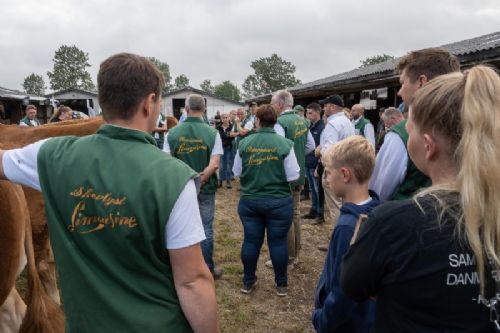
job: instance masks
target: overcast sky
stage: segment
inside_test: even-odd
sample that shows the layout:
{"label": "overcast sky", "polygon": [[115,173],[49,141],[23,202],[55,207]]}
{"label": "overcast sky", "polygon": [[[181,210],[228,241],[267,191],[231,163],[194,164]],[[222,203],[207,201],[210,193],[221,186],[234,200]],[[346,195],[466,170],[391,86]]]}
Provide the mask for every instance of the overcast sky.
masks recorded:
{"label": "overcast sky", "polygon": [[90,55],[90,71],[95,84],[99,64],[110,55],[125,51],[155,57],[169,64],[172,75],[186,74],[190,80],[190,85],[197,88],[204,79],[210,79],[214,85],[228,79],[240,85],[251,72],[250,61],[276,53],[297,66],[296,76],[304,83],[356,68],[365,57],[384,53],[396,56],[400,56],[411,50],[440,45],[490,33],[500,30],[500,0],[311,0],[304,1],[282,0],[169,0],[165,1],[83,0],[0,0],[1,23],[0,36],[0,86],[21,90],[23,79],[31,73],[42,75],[48,87],[49,82],[46,72],[52,70],[54,53],[62,45],[74,45]]}

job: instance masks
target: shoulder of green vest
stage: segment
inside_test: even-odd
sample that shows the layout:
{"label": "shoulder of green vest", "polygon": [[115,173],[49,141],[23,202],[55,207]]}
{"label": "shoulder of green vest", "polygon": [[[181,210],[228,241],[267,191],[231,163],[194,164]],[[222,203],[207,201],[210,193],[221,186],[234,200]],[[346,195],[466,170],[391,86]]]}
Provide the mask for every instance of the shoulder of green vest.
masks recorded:
{"label": "shoulder of green vest", "polygon": [[402,140],[405,146],[406,147],[409,135],[408,134],[405,127],[406,123],[406,120],[404,120],[391,127],[389,131],[396,133]]}

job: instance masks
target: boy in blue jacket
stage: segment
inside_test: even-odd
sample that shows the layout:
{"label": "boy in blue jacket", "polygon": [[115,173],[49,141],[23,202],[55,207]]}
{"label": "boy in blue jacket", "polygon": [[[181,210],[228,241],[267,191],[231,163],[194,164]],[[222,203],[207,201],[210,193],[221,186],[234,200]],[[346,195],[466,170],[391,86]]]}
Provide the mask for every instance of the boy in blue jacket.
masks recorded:
{"label": "boy in blue jacket", "polygon": [[366,333],[370,331],[375,315],[375,301],[357,303],[344,294],[339,283],[342,258],[348,249],[360,214],[367,214],[380,203],[376,194],[368,190],[368,183],[372,173],[375,161],[375,153],[370,143],[363,136],[356,135],[347,138],[330,147],[321,159],[325,168],[327,184],[335,195],[344,199],[337,225],[333,231],[324,267],[315,292],[315,308],[313,312],[312,319],[315,330],[319,333],[335,332]]}

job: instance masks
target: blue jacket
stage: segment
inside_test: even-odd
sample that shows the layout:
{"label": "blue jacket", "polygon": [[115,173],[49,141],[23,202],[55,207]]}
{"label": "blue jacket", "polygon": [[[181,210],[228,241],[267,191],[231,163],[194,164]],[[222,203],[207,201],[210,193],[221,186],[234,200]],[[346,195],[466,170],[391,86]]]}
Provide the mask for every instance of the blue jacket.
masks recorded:
{"label": "blue jacket", "polygon": [[329,247],[327,256],[322,273],[318,282],[315,293],[315,308],[313,312],[312,319],[315,330],[319,333],[335,332],[364,333],[368,333],[374,321],[375,313],[375,301],[367,301],[360,303],[354,301],[344,294],[340,287],[340,272],[342,259],[349,248],[351,239],[352,239],[357,220],[360,214],[368,214],[375,207],[381,203],[375,193],[370,190],[370,195],[372,199],[369,203],[359,206],[352,203],[344,203],[340,209],[340,214],[337,226],[334,228]]}
{"label": "blue jacket", "polygon": [[[320,143],[320,136],[325,126],[323,120],[319,119],[316,123],[310,125],[310,132],[314,139],[316,148]],[[313,151],[306,155],[305,167],[315,169],[318,163],[318,158],[314,156],[314,149]]]}

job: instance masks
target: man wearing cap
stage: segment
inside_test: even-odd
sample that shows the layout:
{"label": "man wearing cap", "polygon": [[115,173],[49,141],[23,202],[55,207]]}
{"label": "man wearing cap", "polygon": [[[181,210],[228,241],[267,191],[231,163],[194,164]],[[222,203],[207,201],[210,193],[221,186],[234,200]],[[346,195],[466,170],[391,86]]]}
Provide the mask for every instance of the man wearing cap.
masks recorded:
{"label": "man wearing cap", "polygon": [[[317,157],[321,157],[330,146],[352,135],[355,135],[355,130],[354,126],[343,111],[344,104],[342,98],[338,95],[332,95],[318,102],[324,105],[324,110],[327,120],[323,131],[320,138],[320,145],[316,150]],[[340,213],[341,199],[335,196],[326,183],[326,174],[323,174],[322,180],[325,197],[325,205],[334,226],[336,225],[339,214]]]}
{"label": "man wearing cap", "polygon": [[361,104],[356,104],[351,107],[352,116],[353,120],[352,121],[355,127],[355,134],[360,135],[366,138],[372,145],[375,149],[375,137],[374,128],[370,121],[364,117],[364,106]]}
{"label": "man wearing cap", "polygon": [[[271,104],[278,113],[278,119],[275,128],[276,133],[289,139],[294,142],[294,148],[298,163],[300,167],[300,177],[296,182],[292,183],[294,212],[292,225],[289,230],[288,239],[289,263],[292,264],[297,262],[300,248],[301,248],[301,233],[300,226],[301,222],[300,209],[300,193],[305,183],[305,155],[314,150],[315,146],[314,139],[309,131],[307,122],[303,116],[299,116],[293,109],[293,95],[285,89],[275,92],[271,100]],[[268,267],[270,262],[266,262]]]}

